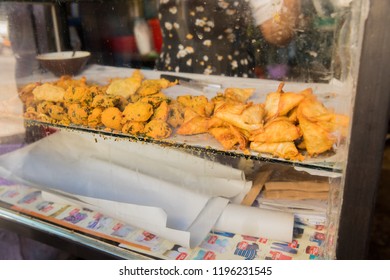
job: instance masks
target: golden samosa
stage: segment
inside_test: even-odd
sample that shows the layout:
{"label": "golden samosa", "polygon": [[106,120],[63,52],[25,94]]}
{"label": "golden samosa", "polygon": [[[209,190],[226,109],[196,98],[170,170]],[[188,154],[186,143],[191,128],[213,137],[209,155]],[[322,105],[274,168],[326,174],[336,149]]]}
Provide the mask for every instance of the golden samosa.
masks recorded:
{"label": "golden samosa", "polygon": [[348,116],[341,114],[332,114],[331,120],[327,121],[320,121],[316,122],[317,124],[330,132],[335,135],[341,136],[342,138],[346,137],[348,132],[349,118]]}
{"label": "golden samosa", "polygon": [[274,118],[278,117],[285,116],[292,110],[298,106],[298,105],[307,95],[312,93],[312,89],[308,88],[302,91],[297,93],[293,92],[284,92],[283,89],[284,83],[280,83],[280,84],[276,92],[272,92],[267,95],[264,106],[266,111],[266,120],[268,121]]}
{"label": "golden samosa", "polygon": [[225,103],[217,108],[214,113],[214,116],[222,120],[231,124],[236,127],[250,132],[258,130],[263,128],[263,120],[265,112],[262,104],[254,104],[250,103],[246,104],[236,103]]}
{"label": "golden samosa", "polygon": [[279,86],[277,91],[276,92],[272,92],[268,94],[267,93],[266,99],[264,104],[266,113],[266,120],[272,119],[272,118],[276,117],[278,113],[280,96],[283,91],[282,90],[284,84],[282,82]]}
{"label": "golden samosa", "polygon": [[188,108],[186,108],[184,114],[184,120],[182,125],[177,129],[176,133],[180,135],[189,135],[200,134],[208,132],[209,126],[209,118],[200,115]]}
{"label": "golden samosa", "polygon": [[247,146],[248,142],[246,138],[241,134],[239,130],[238,130],[232,126],[228,126],[230,127],[217,127],[211,128],[209,129],[209,133],[222,145],[225,150],[230,150],[239,148],[239,149],[244,151],[247,150]]}
{"label": "golden samosa", "polygon": [[317,155],[330,150],[337,141],[337,137],[346,136],[349,119],[345,115],[335,114],[327,108],[313,95],[307,95],[305,99],[300,103],[297,109],[297,116],[300,127],[302,131],[306,149],[310,155]]}
{"label": "golden samosa", "polygon": [[248,100],[253,94],[255,90],[254,88],[226,88],[224,92],[224,97],[233,101],[241,102],[242,103],[246,103]]}
{"label": "golden samosa", "polygon": [[308,119],[298,113],[299,126],[302,132],[305,145],[307,151],[309,155],[317,155],[332,149],[333,144],[336,142],[336,137],[323,127],[314,122],[309,121]]}
{"label": "golden samosa", "polygon": [[227,122],[214,116],[212,116],[209,120],[209,128],[224,127],[229,127],[230,124]]}
{"label": "golden samosa", "polygon": [[251,142],[250,145],[250,149],[260,153],[267,153],[277,157],[289,160],[303,160],[304,158],[299,152],[294,143],[295,142],[289,142],[269,143]]}
{"label": "golden samosa", "polygon": [[308,120],[313,122],[320,121],[330,121],[333,117],[333,112],[332,112],[327,108],[317,99],[315,95],[311,94],[313,95],[307,95],[302,101],[299,105],[297,110],[300,115],[304,117]]}
{"label": "golden samosa", "polygon": [[277,117],[278,116],[284,116],[286,115],[300,103],[305,97],[303,94],[290,92],[285,92],[280,95]]}
{"label": "golden samosa", "polygon": [[258,142],[264,142],[268,143],[277,142],[291,142],[301,137],[301,132],[299,128],[287,119],[283,118],[284,119],[277,119],[269,123],[264,126],[264,131],[254,135],[250,139],[251,141]]}
{"label": "golden samosa", "polygon": [[337,114],[327,108],[314,96],[309,96],[302,101],[297,110],[301,117],[305,117],[308,121],[314,122],[321,127],[331,133],[337,133],[339,136],[346,137],[348,125],[349,125],[349,117],[345,115],[341,114]]}
{"label": "golden samosa", "polygon": [[276,117],[280,116],[284,116],[288,114],[292,110],[304,99],[307,92],[311,92],[310,88],[298,93],[290,92],[284,92],[282,89],[285,84],[281,83],[278,88],[276,92],[269,93],[266,98],[265,104],[266,116],[266,120],[268,121]]}

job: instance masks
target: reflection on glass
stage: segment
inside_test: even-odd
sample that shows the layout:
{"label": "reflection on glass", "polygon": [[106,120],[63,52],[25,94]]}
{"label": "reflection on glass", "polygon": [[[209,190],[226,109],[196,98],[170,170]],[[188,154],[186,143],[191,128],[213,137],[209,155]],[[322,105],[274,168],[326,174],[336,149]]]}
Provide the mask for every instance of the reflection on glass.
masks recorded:
{"label": "reflection on glass", "polygon": [[[131,0],[127,1],[94,2],[86,1],[56,5],[54,14],[52,5],[36,3],[32,4],[10,2],[1,5],[2,14],[9,24],[11,41],[16,56],[25,67],[18,67],[20,77],[37,70],[38,66],[34,58],[37,53],[42,53],[56,50],[55,36],[59,36],[61,50],[86,50],[92,53],[91,63],[134,68],[153,69],[177,72],[271,79],[275,80],[328,83],[332,78],[341,79],[347,60],[340,53],[348,38],[341,32],[346,29],[351,8],[351,0],[286,0],[282,1],[272,0],[223,0],[204,1],[200,0],[159,0],[152,1]],[[58,34],[52,29],[58,26]]]}
{"label": "reflection on glass", "polygon": [[346,1],[284,1],[282,5],[279,1],[181,1],[169,0],[160,2],[159,17],[164,40],[162,51],[156,65],[157,69],[169,71],[233,76],[267,78],[279,80],[292,80],[322,82],[329,81],[340,69],[334,69],[336,61],[332,58],[336,41],[336,32],[340,27],[345,14]]}

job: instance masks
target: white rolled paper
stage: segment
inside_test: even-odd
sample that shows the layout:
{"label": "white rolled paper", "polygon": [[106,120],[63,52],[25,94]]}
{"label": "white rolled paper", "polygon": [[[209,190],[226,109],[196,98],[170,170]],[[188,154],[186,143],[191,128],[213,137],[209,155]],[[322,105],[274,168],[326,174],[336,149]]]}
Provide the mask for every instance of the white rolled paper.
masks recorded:
{"label": "white rolled paper", "polygon": [[[169,234],[171,240],[183,246],[194,247],[199,244],[211,229],[231,198],[241,194],[247,190],[248,184],[242,177],[242,172],[226,166],[216,164],[189,154],[174,152],[175,158],[166,157],[167,149],[144,144],[143,149],[144,153],[140,153],[138,143],[124,142],[116,142],[108,137],[103,141],[95,142],[92,134],[84,134],[65,130],[57,132],[37,142],[11,153],[0,156],[0,175],[16,182],[24,183],[42,190],[54,190],[68,193],[88,203],[99,211],[105,212],[130,223],[135,226],[146,227],[153,233],[165,237]],[[144,213],[136,219],[134,213],[129,213],[129,220],[124,209],[126,204],[133,204],[161,208],[166,214],[164,221],[155,221]],[[221,177],[201,176],[204,169],[210,172],[214,169]],[[196,175],[191,172],[192,162],[197,160]],[[190,171],[181,170],[181,166]],[[160,161],[165,155],[165,160]]]}
{"label": "white rolled paper", "polygon": [[235,204],[228,204],[217,221],[214,227],[214,230],[251,236],[256,237],[261,237],[276,240],[287,242],[291,242],[293,237],[294,215],[290,213],[269,210]]}

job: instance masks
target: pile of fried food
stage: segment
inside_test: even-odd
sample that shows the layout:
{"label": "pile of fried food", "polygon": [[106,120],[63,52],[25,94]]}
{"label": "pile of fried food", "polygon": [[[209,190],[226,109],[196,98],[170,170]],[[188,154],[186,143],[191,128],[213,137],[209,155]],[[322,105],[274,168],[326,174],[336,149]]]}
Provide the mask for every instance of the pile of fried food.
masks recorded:
{"label": "pile of fried food", "polygon": [[249,101],[254,92],[254,88],[228,88],[210,99],[203,95],[181,95],[173,99],[164,94],[163,90],[177,84],[164,79],[146,79],[140,70],[135,70],[130,77],[112,79],[105,85],[87,83],[86,78],[74,79],[69,76],[64,76],[54,82],[38,82],[29,84],[22,88],[19,95],[25,106],[24,118],[67,126],[72,125],[89,127],[156,139],[165,139],[175,134],[183,135],[210,134],[220,143],[225,150],[240,150],[246,153],[254,152],[270,154],[275,157],[291,160],[303,160],[305,156],[313,157],[333,149],[334,144],[345,136],[348,125],[348,117],[331,111],[320,102],[310,88],[297,92],[283,92],[284,83],[280,83],[277,90],[268,94],[264,103],[256,103]]}

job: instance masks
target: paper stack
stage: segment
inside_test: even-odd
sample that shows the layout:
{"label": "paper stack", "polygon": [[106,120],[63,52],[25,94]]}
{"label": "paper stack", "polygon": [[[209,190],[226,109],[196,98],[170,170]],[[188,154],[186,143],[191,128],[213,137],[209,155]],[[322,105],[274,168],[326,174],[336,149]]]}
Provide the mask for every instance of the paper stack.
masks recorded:
{"label": "paper stack", "polygon": [[255,205],[263,209],[270,209],[293,213],[296,222],[313,225],[325,224],[330,191],[338,185],[340,179],[326,176],[312,175],[303,171],[298,171],[292,166],[285,166],[270,164],[263,165],[255,176],[253,186],[243,201],[244,205]]}

